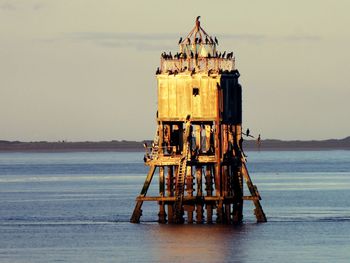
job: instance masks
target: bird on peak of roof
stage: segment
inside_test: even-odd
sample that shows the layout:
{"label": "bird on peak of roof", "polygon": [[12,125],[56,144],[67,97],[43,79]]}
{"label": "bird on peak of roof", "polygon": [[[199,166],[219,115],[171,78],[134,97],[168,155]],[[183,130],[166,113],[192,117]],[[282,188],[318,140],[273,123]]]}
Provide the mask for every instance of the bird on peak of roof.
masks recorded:
{"label": "bird on peak of roof", "polygon": [[200,16],[197,16],[196,21],[196,27],[199,28],[200,26],[200,20],[199,22]]}

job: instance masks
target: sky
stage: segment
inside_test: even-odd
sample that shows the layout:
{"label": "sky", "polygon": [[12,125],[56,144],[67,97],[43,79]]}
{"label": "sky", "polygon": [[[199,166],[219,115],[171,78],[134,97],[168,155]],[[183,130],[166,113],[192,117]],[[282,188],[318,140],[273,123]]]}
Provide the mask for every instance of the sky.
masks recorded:
{"label": "sky", "polygon": [[60,141],[141,140],[154,138],[156,126],[155,117],[157,101],[155,72],[160,60],[160,54],[164,51],[176,53],[178,39],[187,35],[194,25],[195,17],[201,15],[201,25],[207,33],[218,38],[220,50],[235,51],[236,65],[241,74],[240,81],[243,87],[243,128],[249,128],[253,135],[261,134],[262,138],[297,140],[343,138],[350,135],[350,89],[349,85],[350,65],[350,0],[304,0],[194,1],[173,1],[159,0],[137,1],[99,0],[0,0],[0,140],[43,141]]}

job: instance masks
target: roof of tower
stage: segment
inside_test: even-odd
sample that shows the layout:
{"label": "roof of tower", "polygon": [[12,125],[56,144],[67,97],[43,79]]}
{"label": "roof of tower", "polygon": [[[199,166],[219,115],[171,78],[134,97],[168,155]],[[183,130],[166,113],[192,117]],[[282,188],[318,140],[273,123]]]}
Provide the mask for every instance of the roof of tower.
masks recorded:
{"label": "roof of tower", "polygon": [[195,25],[191,31],[189,33],[179,44],[181,45],[185,45],[193,43],[204,44],[215,45],[217,44],[217,40],[215,43],[212,37],[208,35],[204,29],[200,26],[200,20],[199,22],[200,16],[199,16],[196,18]]}
{"label": "roof of tower", "polygon": [[207,72],[214,73],[229,72],[235,70],[235,60],[233,52],[217,52],[218,41],[217,38],[209,35],[200,25],[200,16],[198,16],[195,21],[195,25],[185,38],[181,37],[178,43],[179,45],[179,52],[173,55],[170,53],[163,52],[161,55],[161,66],[157,73],[169,73],[192,72]]}

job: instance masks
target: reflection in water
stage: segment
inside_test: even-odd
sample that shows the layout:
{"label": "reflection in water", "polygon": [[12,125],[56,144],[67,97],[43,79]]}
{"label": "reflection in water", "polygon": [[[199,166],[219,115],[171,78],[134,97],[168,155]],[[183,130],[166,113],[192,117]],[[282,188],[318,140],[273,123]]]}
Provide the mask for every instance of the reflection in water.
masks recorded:
{"label": "reflection in water", "polygon": [[249,238],[245,235],[249,235],[249,231],[246,231],[247,225],[233,226],[209,225],[162,225],[153,228],[152,235],[158,239],[150,249],[154,254],[154,258],[156,262],[231,262],[245,262],[244,258],[246,243]]}

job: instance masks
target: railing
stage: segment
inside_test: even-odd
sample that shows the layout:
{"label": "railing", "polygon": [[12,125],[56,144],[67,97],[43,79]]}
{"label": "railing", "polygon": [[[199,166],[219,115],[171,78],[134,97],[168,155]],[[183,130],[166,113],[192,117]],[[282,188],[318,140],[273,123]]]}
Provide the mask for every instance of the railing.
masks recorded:
{"label": "railing", "polygon": [[178,72],[191,71],[195,70],[197,72],[207,72],[210,70],[215,72],[224,71],[231,71],[235,69],[235,58],[230,59],[213,57],[212,58],[204,57],[199,57],[197,58],[175,59],[171,59],[161,58],[161,65],[160,69],[162,73],[172,72],[173,74],[176,70]]}

